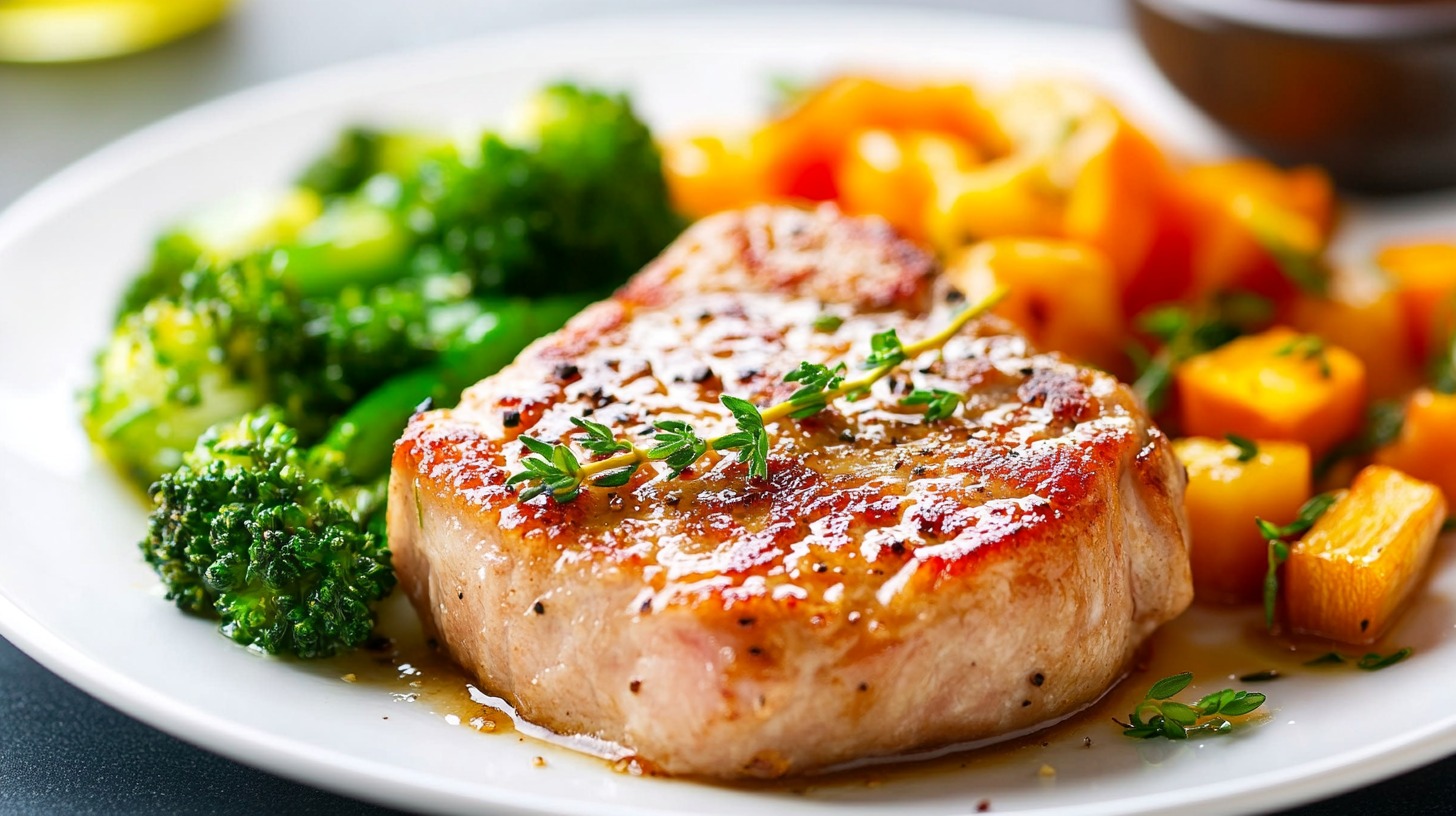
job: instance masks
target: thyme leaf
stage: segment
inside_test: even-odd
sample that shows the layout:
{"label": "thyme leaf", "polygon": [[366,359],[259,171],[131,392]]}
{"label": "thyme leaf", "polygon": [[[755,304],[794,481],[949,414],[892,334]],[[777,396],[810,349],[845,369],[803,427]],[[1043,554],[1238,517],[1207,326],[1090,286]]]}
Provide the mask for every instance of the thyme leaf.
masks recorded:
{"label": "thyme leaf", "polygon": [[1114,721],[1123,728],[1124,736],[1141,739],[1165,738],[1172,740],[1185,740],[1195,736],[1227,734],[1232,730],[1234,724],[1227,718],[1245,716],[1254,712],[1267,701],[1263,693],[1225,689],[1206,695],[1191,705],[1171,699],[1189,686],[1194,679],[1190,671],[1162,678],[1152,686],[1143,700],[1129,716],[1127,722]]}
{"label": "thyme leaf", "polygon": [[1263,597],[1266,628],[1273,628],[1276,611],[1279,587],[1279,569],[1289,558],[1288,540],[1302,536],[1340,497],[1338,490],[1315,495],[1301,506],[1294,521],[1282,526],[1276,525],[1261,518],[1256,518],[1255,523],[1261,535],[1268,543],[1268,564],[1263,591]]}
{"label": "thyme leaf", "polygon": [[900,400],[900,404],[910,406],[923,405],[927,407],[924,413],[924,422],[928,424],[949,418],[954,414],[957,408],[965,399],[960,393],[939,389],[915,389],[908,395]]}
{"label": "thyme leaf", "polygon": [[1236,460],[1241,463],[1246,463],[1255,459],[1259,454],[1259,448],[1255,442],[1244,437],[1234,434],[1227,434],[1225,438],[1231,444],[1238,450]]}

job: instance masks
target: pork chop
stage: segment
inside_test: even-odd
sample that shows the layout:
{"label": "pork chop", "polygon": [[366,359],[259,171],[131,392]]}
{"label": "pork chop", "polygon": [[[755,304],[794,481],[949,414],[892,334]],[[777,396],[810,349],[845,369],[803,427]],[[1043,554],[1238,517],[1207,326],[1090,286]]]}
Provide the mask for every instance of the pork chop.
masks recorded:
{"label": "pork chop", "polygon": [[[683,479],[667,480],[665,468],[645,464],[625,488],[590,490],[566,505],[542,495],[524,503],[505,483],[525,454],[521,433],[555,444],[577,433],[569,418],[584,417],[639,436],[656,419],[688,419],[708,438],[734,429],[717,397],[726,392],[768,406],[795,390],[782,377],[799,363],[863,359],[871,334],[893,326],[907,342],[933,334],[961,304],[930,258],[878,221],[842,217],[835,211],[763,207],[712,217],[694,226],[618,293],[528,348],[512,365],[468,390],[458,408],[417,415],[395,450],[389,501],[389,533],[399,577],[426,625],[455,661],[535,724],[615,742],[669,773],[725,778],[778,776],[1017,732],[1066,716],[1093,702],[1122,676],[1140,642],[1191,601],[1181,468],[1134,395],[1113,377],[1034,350],[1007,324],[991,316],[973,322],[938,353],[928,352],[877,384],[867,398],[773,427],[768,480],[751,482],[736,457],[711,454]],[[960,414],[932,425],[898,401],[911,387],[954,389],[967,395]]]}

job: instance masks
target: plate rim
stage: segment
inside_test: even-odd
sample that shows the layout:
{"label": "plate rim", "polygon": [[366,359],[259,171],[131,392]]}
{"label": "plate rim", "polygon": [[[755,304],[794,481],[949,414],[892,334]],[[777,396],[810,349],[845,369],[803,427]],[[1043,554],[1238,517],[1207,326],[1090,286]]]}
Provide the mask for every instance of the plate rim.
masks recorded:
{"label": "plate rim", "polygon": [[[238,121],[255,122],[307,111],[332,88],[357,91],[362,86],[406,86],[480,68],[470,55],[521,37],[545,39],[594,27],[640,24],[682,25],[720,19],[740,20],[747,9],[785,19],[812,18],[827,7],[812,4],[786,7],[754,2],[730,7],[638,10],[511,26],[478,36],[352,59],[252,85],[185,108],[132,131],[75,160],[20,195],[0,213],[0,251],[52,217],[141,168],[236,129]],[[505,814],[565,814],[557,799],[538,793],[484,789],[276,736],[263,729],[246,727],[177,701],[76,648],[5,594],[0,593],[0,635],[47,669],[108,706],[198,748],[299,783],[357,799],[416,810],[458,812],[488,805]],[[1237,789],[1208,785],[1186,789],[1176,798],[1163,793],[1129,797],[1091,806],[1051,806],[1024,812],[1046,815],[1171,813],[1195,806],[1207,814],[1284,808],[1329,798],[1456,754],[1456,717],[1320,760],[1244,778]],[[1130,40],[1126,30],[946,8],[859,4],[835,9],[855,26],[879,19],[901,24],[955,20],[958,25],[984,23],[1000,29],[1109,42]],[[627,814],[639,812],[627,806],[596,802],[592,813]]]}

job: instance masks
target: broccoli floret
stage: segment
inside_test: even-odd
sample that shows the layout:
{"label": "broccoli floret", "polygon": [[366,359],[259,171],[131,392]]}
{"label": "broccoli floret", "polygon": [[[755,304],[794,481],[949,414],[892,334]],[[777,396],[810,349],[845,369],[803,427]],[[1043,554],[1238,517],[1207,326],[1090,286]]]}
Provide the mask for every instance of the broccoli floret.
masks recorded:
{"label": "broccoli floret", "polygon": [[298,179],[298,186],[313,190],[322,196],[333,196],[355,192],[377,174],[387,174],[401,179],[413,173],[421,160],[432,152],[449,149],[449,141],[441,137],[416,133],[383,131],[365,127],[351,127],[342,132],[330,149],[311,163]]}
{"label": "broccoli floret", "polygon": [[105,454],[143,487],[181,463],[182,455],[208,426],[261,406],[270,396],[263,384],[268,370],[290,370],[300,357],[301,316],[294,301],[266,266],[246,261],[220,271],[183,275],[181,297],[157,299],[123,318],[98,358],[98,380],[82,396],[83,426]]}
{"label": "broccoli floret", "polygon": [[658,151],[645,124],[636,117],[625,97],[560,85],[543,90],[523,109],[509,141],[493,133],[485,136],[475,157],[443,153],[423,161],[404,201],[407,221],[423,232],[416,268],[460,270],[473,274],[482,292],[499,291],[526,295],[585,291],[604,292],[624,281],[672,239],[682,225],[670,206]]}
{"label": "broccoli floret", "polygon": [[[310,444],[356,401],[394,376],[439,360],[497,307],[491,300],[514,294],[604,293],[622,282],[672,238],[680,225],[669,207],[659,156],[648,131],[622,97],[557,85],[542,92],[523,110],[511,142],[488,134],[477,155],[466,156],[440,139],[362,131],[346,136],[330,159],[335,169],[310,174],[317,187],[205,213],[160,240],[150,268],[132,285],[109,347],[99,356],[97,384],[84,396],[84,425],[103,451],[143,486],[176,466],[205,427],[272,403]],[[498,345],[497,366],[518,352],[532,335]],[[542,321],[540,331],[553,329],[560,321]]]}
{"label": "broccoli floret", "polygon": [[206,209],[163,233],[155,242],[148,266],[129,284],[118,309],[117,323],[158,297],[177,297],[184,290],[184,277],[206,273],[206,269],[220,269],[272,247],[293,242],[305,228],[317,221],[324,211],[322,201],[313,191],[294,189],[282,194],[256,194],[244,195]]}
{"label": "broccoli floret", "polygon": [[388,595],[396,582],[387,545],[377,530],[370,530],[369,515],[379,504],[380,486],[361,483],[336,449],[300,449],[298,433],[284,422],[279,410],[268,408],[206,431],[178,469],[163,476],[151,491],[155,505],[141,549],[166,586],[167,597],[187,611],[219,616],[223,633],[239,643],[271,653],[291,654],[306,658],[327,656],[359,645],[371,634],[374,620],[372,604]]}

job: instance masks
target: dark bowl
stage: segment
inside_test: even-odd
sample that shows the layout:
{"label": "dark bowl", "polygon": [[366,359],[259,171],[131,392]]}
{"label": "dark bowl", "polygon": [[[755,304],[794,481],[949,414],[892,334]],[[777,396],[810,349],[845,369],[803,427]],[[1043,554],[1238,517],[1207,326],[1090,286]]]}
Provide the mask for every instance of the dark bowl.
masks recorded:
{"label": "dark bowl", "polygon": [[1325,167],[1343,188],[1363,192],[1404,192],[1456,185],[1456,2],[1437,0],[1422,2],[1337,2],[1333,0],[1129,0],[1135,26],[1147,52],[1171,84],[1221,126],[1255,150],[1283,164],[1312,163]]}

